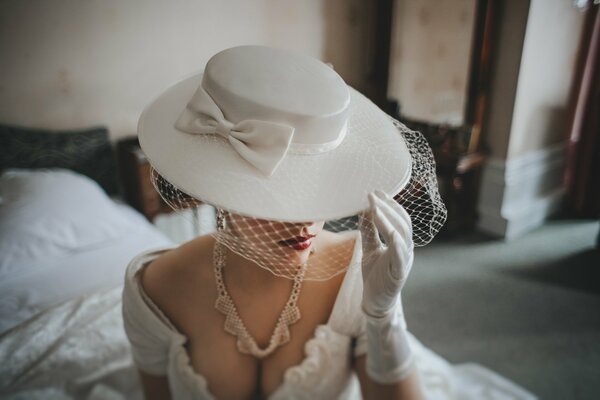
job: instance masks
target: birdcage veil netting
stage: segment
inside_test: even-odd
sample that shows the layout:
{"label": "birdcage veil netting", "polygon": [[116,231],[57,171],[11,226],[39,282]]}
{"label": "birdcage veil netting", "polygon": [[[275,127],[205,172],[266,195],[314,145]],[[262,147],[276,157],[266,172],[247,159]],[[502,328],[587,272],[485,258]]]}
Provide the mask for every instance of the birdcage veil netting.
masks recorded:
{"label": "birdcage veil netting", "polygon": [[[294,279],[300,275],[306,280],[325,280],[343,272],[353,263],[360,262],[362,258],[356,250],[361,246],[355,246],[360,230],[373,229],[368,212],[348,216],[340,219],[323,221],[289,222],[273,221],[245,216],[212,204],[215,210],[217,222],[212,236],[229,250],[278,276]],[[395,126],[406,144],[412,159],[412,168],[409,181],[399,193],[389,193],[407,212],[411,219],[414,246],[423,246],[429,243],[442,227],[446,219],[446,209],[440,197],[435,170],[435,163],[431,149],[421,133],[408,129],[398,121],[393,120]],[[154,186],[166,203],[175,210],[191,209],[201,206],[205,207],[207,203],[180,190],[160,175],[156,170],[152,169],[151,178]]]}

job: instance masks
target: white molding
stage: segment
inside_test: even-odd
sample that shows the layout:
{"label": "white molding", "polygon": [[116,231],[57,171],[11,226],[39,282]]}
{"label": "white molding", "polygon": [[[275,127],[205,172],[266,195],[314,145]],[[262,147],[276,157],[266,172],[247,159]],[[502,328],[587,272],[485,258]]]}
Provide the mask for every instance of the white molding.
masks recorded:
{"label": "white molding", "polygon": [[478,209],[479,213],[478,228],[485,232],[509,239],[516,237],[539,226],[560,207],[564,193],[562,185],[565,157],[565,144],[562,143],[506,160],[498,159],[489,160],[483,170]]}

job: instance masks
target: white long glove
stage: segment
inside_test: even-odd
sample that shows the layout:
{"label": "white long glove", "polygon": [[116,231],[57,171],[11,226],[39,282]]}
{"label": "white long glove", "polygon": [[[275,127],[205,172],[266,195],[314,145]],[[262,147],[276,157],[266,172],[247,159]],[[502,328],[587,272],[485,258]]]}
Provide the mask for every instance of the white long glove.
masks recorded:
{"label": "white long glove", "polygon": [[[361,218],[360,230],[362,238],[363,258],[362,262],[363,288],[362,307],[367,319],[367,373],[374,380],[381,383],[394,383],[404,378],[412,368],[413,362],[412,352],[408,342],[400,294],[413,263],[413,252],[412,229],[410,218],[404,209],[388,195],[380,191],[369,194],[370,209]],[[379,231],[385,243],[380,242]]]}

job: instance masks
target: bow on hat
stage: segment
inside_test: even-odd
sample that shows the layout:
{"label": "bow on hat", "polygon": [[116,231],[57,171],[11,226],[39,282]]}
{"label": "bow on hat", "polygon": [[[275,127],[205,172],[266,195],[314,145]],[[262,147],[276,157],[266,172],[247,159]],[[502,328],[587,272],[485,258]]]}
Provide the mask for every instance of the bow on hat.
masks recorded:
{"label": "bow on hat", "polygon": [[267,176],[271,176],[277,168],[287,153],[294,133],[294,127],[284,124],[261,120],[249,119],[233,123],[225,118],[221,110],[202,86],[196,92],[175,124],[176,129],[184,132],[194,134],[217,134],[227,139],[240,156]]}

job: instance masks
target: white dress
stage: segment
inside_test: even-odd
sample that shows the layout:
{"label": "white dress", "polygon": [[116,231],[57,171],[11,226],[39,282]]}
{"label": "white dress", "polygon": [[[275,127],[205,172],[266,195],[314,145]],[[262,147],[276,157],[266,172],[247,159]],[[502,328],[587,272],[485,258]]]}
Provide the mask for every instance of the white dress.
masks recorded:
{"label": "white dress", "polygon": [[[285,372],[283,382],[268,399],[361,399],[357,376],[351,368],[351,354],[356,357],[366,352],[365,322],[360,307],[362,292],[362,279],[359,262],[351,262],[338,294],[331,314],[327,323],[317,327],[313,337],[305,345],[305,358],[300,364],[291,367]],[[208,383],[204,377],[193,370],[184,345],[188,339],[177,331],[166,317],[141,289],[138,272],[147,264],[160,255],[160,251],[140,254],[128,265],[123,295],[123,313],[125,330],[131,343],[134,361],[139,369],[151,374],[168,376],[172,397],[177,400],[194,399],[213,399]],[[410,334],[409,336],[427,399],[478,399],[535,399],[531,394],[493,372],[475,364],[453,366],[426,348]],[[360,260],[360,245],[354,248],[353,261]]]}

